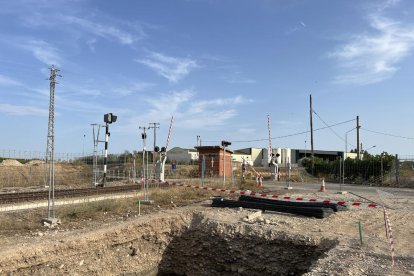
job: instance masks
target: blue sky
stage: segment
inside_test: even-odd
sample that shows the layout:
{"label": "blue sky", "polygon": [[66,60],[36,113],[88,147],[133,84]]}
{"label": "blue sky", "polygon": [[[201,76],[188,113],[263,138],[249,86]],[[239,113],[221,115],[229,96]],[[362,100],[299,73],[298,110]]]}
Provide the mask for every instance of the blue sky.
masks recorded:
{"label": "blue sky", "polygon": [[[71,1],[17,0],[0,2],[0,108],[2,128],[1,149],[32,150],[41,151],[46,148],[49,89],[48,78],[50,64],[56,64],[62,75],[56,88],[56,110],[55,131],[57,152],[73,152],[92,151],[92,123],[103,123],[103,114],[111,112],[119,116],[117,122],[111,126],[110,152],[142,149],[138,126],[148,126],[149,121],[161,123],[157,136],[160,146],[165,145],[170,117],[174,114],[174,125],[170,146],[192,147],[196,145],[196,138],[199,134],[206,145],[217,144],[219,140],[246,141],[267,138],[267,114],[270,113],[272,137],[276,137],[309,130],[309,93],[313,94],[313,107],[321,118],[314,116],[315,128],[351,120],[359,114],[362,126],[361,139],[364,149],[375,145],[373,153],[384,151],[402,154],[412,154],[413,140],[391,137],[366,131],[370,130],[414,138],[414,130],[412,126],[414,95],[411,90],[414,77],[414,1],[357,1],[303,0],[281,1],[261,0],[255,1],[195,0],[155,1],[106,1],[76,0]],[[343,150],[345,132],[355,127],[355,121],[332,128],[315,132],[315,149]],[[272,146],[299,148],[309,147],[309,134],[272,140]],[[233,143],[232,149],[252,146],[267,147],[268,141]],[[356,134],[354,130],[348,135],[349,147],[355,146]],[[148,134],[149,142],[152,145],[152,135]]]}

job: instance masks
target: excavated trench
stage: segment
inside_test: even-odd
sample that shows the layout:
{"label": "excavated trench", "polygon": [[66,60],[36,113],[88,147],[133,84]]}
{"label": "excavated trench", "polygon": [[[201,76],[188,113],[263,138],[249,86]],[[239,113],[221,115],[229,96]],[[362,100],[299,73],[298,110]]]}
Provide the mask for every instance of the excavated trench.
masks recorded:
{"label": "excavated trench", "polygon": [[336,241],[326,240],[317,241],[303,236],[290,236],[284,232],[279,232],[275,229],[263,229],[263,225],[235,224],[227,224],[212,220],[204,220],[198,213],[187,228],[174,236],[163,251],[160,262],[150,272],[146,270],[145,275],[173,276],[194,275],[301,275],[309,271],[312,264],[326,252],[336,245]]}
{"label": "excavated trench", "polygon": [[259,237],[245,237],[241,235],[228,239],[219,235],[213,235],[195,230],[191,230],[186,232],[181,236],[174,238],[163,254],[162,259],[157,268],[158,270],[157,275],[237,275],[301,275],[307,272],[312,263],[319,258],[326,249],[319,245],[313,245],[288,241],[278,238],[269,240]]}
{"label": "excavated trench", "polygon": [[307,272],[314,263],[337,244],[337,241],[310,237],[294,234],[289,231],[283,231],[272,225],[249,224],[241,221],[230,214],[228,219],[217,219],[217,211],[195,212],[185,211],[151,216],[119,225],[110,229],[101,229],[66,238],[56,238],[57,242],[51,242],[47,239],[39,243],[34,243],[29,246],[15,246],[0,254],[0,274],[41,275],[73,274],[102,275],[241,275],[301,275]]}

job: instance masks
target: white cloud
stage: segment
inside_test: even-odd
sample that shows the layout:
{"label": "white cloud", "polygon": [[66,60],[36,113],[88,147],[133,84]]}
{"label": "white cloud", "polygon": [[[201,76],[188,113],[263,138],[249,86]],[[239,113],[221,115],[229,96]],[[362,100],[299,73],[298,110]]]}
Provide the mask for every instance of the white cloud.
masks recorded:
{"label": "white cloud", "polygon": [[30,115],[39,116],[43,116],[48,115],[48,110],[32,106],[18,105],[4,104],[0,103],[0,113],[3,113],[8,115],[23,116]]}
{"label": "white cloud", "polygon": [[285,34],[287,35],[291,35],[307,27],[307,25],[302,21],[298,21],[300,22],[294,23],[296,24],[292,26],[286,30],[285,29]]}
{"label": "white cloud", "polygon": [[237,106],[250,102],[252,101],[241,96],[230,98],[220,98],[208,100],[200,100],[196,98],[196,94],[190,90],[184,90],[180,91],[176,91],[165,94],[161,94],[153,98],[145,98],[150,108],[145,111],[143,115],[137,116],[131,118],[128,125],[122,127],[127,130],[135,130],[137,125],[145,125],[151,121],[163,122],[167,124],[172,115],[174,115],[174,125],[183,129],[199,129],[211,127],[216,127],[228,124],[229,120],[238,115]]}
{"label": "white cloud", "polygon": [[113,39],[117,41],[122,44],[129,45],[140,39],[145,35],[143,31],[138,35],[125,31],[115,26],[111,25],[105,25],[82,18],[74,16],[67,15],[63,15],[59,17],[63,22],[76,25],[80,27],[84,30],[97,36],[107,39]]}
{"label": "white cloud", "polygon": [[0,74],[0,85],[3,86],[19,86],[23,85],[21,83],[10,78],[6,76]]}
{"label": "white cloud", "polygon": [[162,94],[158,97],[154,98],[147,98],[146,100],[151,107],[150,111],[148,115],[150,117],[156,116],[161,119],[168,118],[173,114],[181,113],[185,109],[184,105],[188,103],[194,97],[194,93],[190,90],[185,90],[181,91],[172,92],[167,94]]}
{"label": "white cloud", "polygon": [[26,44],[21,45],[21,47],[31,52],[34,56],[37,59],[45,64],[49,65],[53,64],[58,66],[62,65],[63,58],[61,57],[58,49],[46,42],[42,40],[31,40]]}
{"label": "white cloud", "polygon": [[200,101],[192,103],[190,107],[189,106],[189,111],[192,113],[200,113],[211,107],[233,106],[252,102],[252,100],[251,99],[247,99],[241,96],[236,96],[238,97],[230,98],[219,98],[217,99]]}
{"label": "white cloud", "polygon": [[163,54],[153,52],[145,59],[136,59],[135,61],[139,63],[143,64],[147,66],[153,70],[158,74],[164,77],[170,81],[175,83],[187,76],[192,70],[198,67],[197,61],[187,58],[179,58],[175,57],[167,56]]}
{"label": "white cloud", "polygon": [[95,51],[95,45],[97,41],[97,39],[95,38],[91,38],[93,39],[88,39],[86,42],[87,45],[91,51],[92,52],[94,53]]}
{"label": "white cloud", "polygon": [[225,125],[228,123],[228,120],[234,117],[238,114],[235,109],[231,108],[226,110],[216,110],[206,111],[202,113],[197,114],[197,116],[187,116],[177,123],[181,127],[187,129],[203,129],[207,127],[215,127]]}
{"label": "white cloud", "polygon": [[378,3],[375,3],[378,7],[377,11],[380,12],[381,12],[387,9],[397,5],[400,1],[401,0],[386,0],[386,1]]}
{"label": "white cloud", "polygon": [[[103,93],[100,89],[94,88],[90,86],[79,86],[71,84],[65,84],[65,86],[59,87],[59,94],[63,95],[67,97],[80,97],[84,99],[93,99],[103,95]],[[84,98],[87,97],[89,98]]]}
{"label": "white cloud", "polygon": [[113,91],[117,94],[124,96],[130,95],[138,92],[142,92],[156,85],[154,83],[144,82],[133,82],[128,85],[116,88]]}
{"label": "white cloud", "polygon": [[328,55],[328,56],[337,60],[342,71],[342,73],[336,77],[335,82],[347,84],[358,84],[362,85],[380,82],[389,78],[398,70],[398,63],[410,54],[414,47],[414,26],[405,25],[400,22],[376,14],[369,17],[370,25],[374,31],[372,34],[356,35],[347,43]]}

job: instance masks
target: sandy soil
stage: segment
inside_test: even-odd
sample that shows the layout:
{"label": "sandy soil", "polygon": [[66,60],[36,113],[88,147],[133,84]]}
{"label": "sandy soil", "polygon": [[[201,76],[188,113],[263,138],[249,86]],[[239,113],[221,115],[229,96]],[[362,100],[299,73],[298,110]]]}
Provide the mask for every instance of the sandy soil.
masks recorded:
{"label": "sandy soil", "polygon": [[[194,227],[200,231],[208,231],[222,235],[227,239],[252,235],[270,240],[277,238],[298,240],[318,244],[324,241],[333,242],[334,246],[310,266],[308,275],[414,275],[414,198],[396,197],[391,194],[386,197],[387,204],[393,209],[388,209],[395,243],[396,265],[392,268],[390,249],[385,235],[383,209],[352,208],[348,211],[336,213],[325,219],[316,219],[271,212],[265,213],[257,219],[245,220],[246,216],[254,211],[243,209],[220,209],[209,207],[209,202],[202,202],[179,208],[153,208],[152,213],[139,217],[135,214],[126,214],[122,216],[109,217],[101,221],[80,221],[76,227],[62,225],[54,229],[45,228],[31,233],[15,233],[2,237],[0,244],[0,274],[16,273],[24,275],[65,274],[90,274],[95,275],[108,274],[147,273],[161,262],[165,251],[176,235],[185,235],[184,229],[188,229],[194,222],[194,216],[200,217]],[[339,195],[314,193],[301,194],[296,191],[290,191],[291,195],[309,197],[314,196],[337,199]],[[224,270],[220,273],[210,271],[212,275],[229,275],[233,273],[246,276],[248,270],[232,271]],[[359,242],[358,225],[359,220],[363,228],[363,244]],[[353,200],[350,195],[340,195],[348,200]],[[193,268],[187,264],[187,269]]]}

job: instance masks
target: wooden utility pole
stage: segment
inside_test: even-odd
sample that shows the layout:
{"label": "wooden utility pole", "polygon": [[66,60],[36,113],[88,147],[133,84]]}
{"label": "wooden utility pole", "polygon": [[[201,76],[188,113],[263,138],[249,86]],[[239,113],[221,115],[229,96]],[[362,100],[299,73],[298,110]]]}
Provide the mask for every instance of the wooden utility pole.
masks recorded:
{"label": "wooden utility pole", "polygon": [[357,124],[356,128],[357,130],[357,159],[359,160],[361,159],[360,152],[360,132],[359,134],[360,128],[359,121],[359,117],[358,115],[356,119]]}
{"label": "wooden utility pole", "polygon": [[313,117],[312,100],[312,96],[310,93],[310,121],[311,139],[311,163],[312,161],[311,170],[312,176],[314,173],[314,148],[313,131]]}

